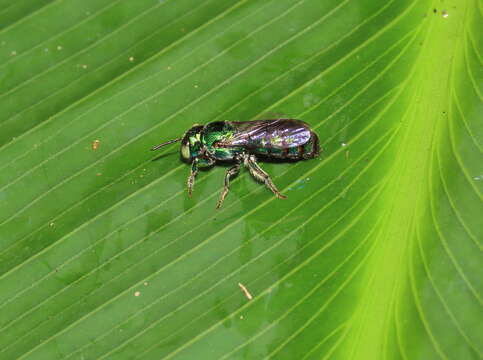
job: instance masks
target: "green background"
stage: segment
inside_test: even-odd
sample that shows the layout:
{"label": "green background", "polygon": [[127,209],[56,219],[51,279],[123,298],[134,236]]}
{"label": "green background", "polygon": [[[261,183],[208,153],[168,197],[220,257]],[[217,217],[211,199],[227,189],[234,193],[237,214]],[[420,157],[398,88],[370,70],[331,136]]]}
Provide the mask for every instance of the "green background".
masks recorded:
{"label": "green background", "polygon": [[[22,0],[0,0],[0,359],[367,359],[376,360],[481,359],[483,351],[482,299],[483,69],[482,3],[475,0],[412,1],[336,0]],[[186,182],[190,167],[180,161],[178,144],[153,154],[149,147],[179,136],[193,124],[221,120],[246,120],[273,117],[279,114],[304,120],[318,133],[324,151],[318,159],[295,163],[261,164],[288,199],[280,201],[244,171],[234,180],[222,210],[215,210],[226,167],[199,173],[192,198],[187,197]],[[248,301],[237,283],[244,283],[254,298]]]}

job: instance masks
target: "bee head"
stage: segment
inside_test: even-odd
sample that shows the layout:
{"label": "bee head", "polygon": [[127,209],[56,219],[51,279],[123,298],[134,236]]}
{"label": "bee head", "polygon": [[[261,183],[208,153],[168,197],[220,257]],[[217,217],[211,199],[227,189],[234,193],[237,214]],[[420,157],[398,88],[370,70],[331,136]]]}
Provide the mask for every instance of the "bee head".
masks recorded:
{"label": "bee head", "polygon": [[202,146],[201,139],[201,133],[204,127],[200,125],[195,124],[186,132],[181,141],[181,155],[183,160],[190,161],[194,158],[200,155],[201,150]]}
{"label": "bee head", "polygon": [[177,142],[181,141],[181,155],[183,160],[190,161],[197,157],[201,154],[202,145],[201,138],[201,134],[204,126],[199,125],[195,124],[186,132],[182,138],[173,139],[155,146],[150,150],[157,150],[167,145]]}

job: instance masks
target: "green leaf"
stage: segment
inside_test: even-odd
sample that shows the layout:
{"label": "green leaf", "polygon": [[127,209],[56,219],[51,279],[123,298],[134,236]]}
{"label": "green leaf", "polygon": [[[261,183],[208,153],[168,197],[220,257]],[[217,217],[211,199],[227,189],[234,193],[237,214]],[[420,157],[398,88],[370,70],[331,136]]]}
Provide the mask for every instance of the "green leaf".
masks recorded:
{"label": "green leaf", "polygon": [[[475,0],[416,1],[222,0],[82,0],[25,0],[16,2],[0,0],[0,359],[6,359],[365,359],[479,359],[483,354],[482,288],[482,156],[483,128],[482,5]],[[306,120],[319,135],[324,151],[318,159],[293,163],[261,163],[288,199],[281,201],[244,171],[234,180],[223,207],[215,211],[226,168],[221,165],[198,175],[192,199],[187,196],[186,181],[190,167],[180,161],[176,144],[156,154],[149,151],[154,144],[181,136],[193,123],[262,118],[268,112]],[[250,301],[238,284],[242,284],[253,297]]]}

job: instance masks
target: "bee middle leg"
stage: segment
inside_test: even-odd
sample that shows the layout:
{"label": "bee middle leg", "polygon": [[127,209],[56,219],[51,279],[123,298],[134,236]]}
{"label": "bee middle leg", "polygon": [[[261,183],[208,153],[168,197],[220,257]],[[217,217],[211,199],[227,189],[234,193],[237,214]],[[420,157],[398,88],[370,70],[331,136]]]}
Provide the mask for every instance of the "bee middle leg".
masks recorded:
{"label": "bee middle leg", "polygon": [[257,164],[256,159],[254,155],[245,155],[244,160],[244,164],[249,170],[252,176],[256,179],[264,183],[268,189],[270,189],[277,197],[281,199],[285,199],[286,197],[285,195],[281,194],[273,182],[268,174]]}
{"label": "bee middle leg", "polygon": [[228,194],[229,189],[230,179],[231,177],[236,175],[239,172],[241,164],[241,160],[237,160],[239,161],[233,166],[226,171],[225,176],[224,183],[224,187],[219,200],[216,207],[218,209],[221,207],[227,194]]}

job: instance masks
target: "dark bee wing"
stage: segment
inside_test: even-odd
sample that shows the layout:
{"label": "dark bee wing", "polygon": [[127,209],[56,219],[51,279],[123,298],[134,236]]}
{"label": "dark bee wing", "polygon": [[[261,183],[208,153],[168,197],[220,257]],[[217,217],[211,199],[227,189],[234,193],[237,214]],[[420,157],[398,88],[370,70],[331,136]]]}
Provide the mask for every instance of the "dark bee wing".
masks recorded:
{"label": "dark bee wing", "polygon": [[294,119],[277,119],[273,120],[259,120],[243,122],[229,122],[232,126],[234,130],[232,134],[216,144],[217,146],[226,147],[242,147],[253,148],[262,147],[281,148],[279,149],[301,146],[309,141],[311,134],[309,127],[305,122]]}

